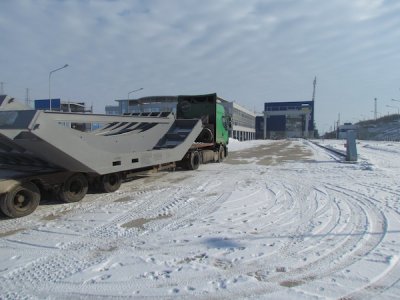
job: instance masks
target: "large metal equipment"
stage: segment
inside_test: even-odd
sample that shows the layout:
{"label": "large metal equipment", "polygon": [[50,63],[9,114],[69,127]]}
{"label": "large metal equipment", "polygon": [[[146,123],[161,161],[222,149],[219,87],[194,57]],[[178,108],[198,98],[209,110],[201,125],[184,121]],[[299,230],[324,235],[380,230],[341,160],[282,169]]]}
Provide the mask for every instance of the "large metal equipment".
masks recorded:
{"label": "large metal equipment", "polygon": [[227,156],[228,128],[231,119],[226,116],[223,108],[216,100],[216,94],[208,95],[183,96],[184,100],[190,99],[189,115],[183,115],[177,119],[171,112],[151,113],[136,113],[119,116],[34,110],[17,106],[13,98],[3,96],[0,111],[0,210],[9,217],[23,217],[33,212],[44,195],[50,193],[63,202],[78,202],[85,196],[89,189],[108,193],[118,190],[123,180],[150,170],[174,169],[177,167],[195,171],[201,163],[220,162]]}
{"label": "large metal equipment", "polygon": [[[0,164],[5,165],[42,165],[50,168],[61,169],[75,172],[94,173],[99,175],[147,167],[181,160],[202,130],[201,120],[176,120],[172,114],[167,113],[118,116],[52,112],[48,111],[20,110],[18,111],[0,111]],[[72,124],[83,124],[101,124],[99,129],[86,132],[74,129]]]}

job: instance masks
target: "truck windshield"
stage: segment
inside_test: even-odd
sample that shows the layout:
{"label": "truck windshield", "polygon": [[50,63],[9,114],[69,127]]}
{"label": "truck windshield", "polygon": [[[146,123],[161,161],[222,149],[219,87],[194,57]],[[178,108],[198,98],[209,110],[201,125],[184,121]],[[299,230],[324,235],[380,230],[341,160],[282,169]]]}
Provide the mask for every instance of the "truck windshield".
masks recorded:
{"label": "truck windshield", "polygon": [[28,128],[29,125],[32,119],[36,112],[35,110],[21,110],[19,111],[0,111],[0,129],[21,129]]}

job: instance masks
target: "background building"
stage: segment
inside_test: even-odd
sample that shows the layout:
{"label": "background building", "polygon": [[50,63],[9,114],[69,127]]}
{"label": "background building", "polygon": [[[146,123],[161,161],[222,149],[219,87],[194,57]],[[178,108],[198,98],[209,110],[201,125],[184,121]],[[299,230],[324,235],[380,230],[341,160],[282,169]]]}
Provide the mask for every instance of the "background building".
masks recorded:
{"label": "background building", "polygon": [[151,96],[135,99],[123,99],[115,100],[118,104],[118,106],[106,106],[106,114],[120,114],[146,112],[172,112],[176,113],[177,96]]}
{"label": "background building", "polygon": [[121,115],[122,113],[119,106],[115,105],[107,105],[105,108],[105,113],[108,115]]}
{"label": "background building", "polygon": [[256,118],[256,114],[234,102],[231,102],[221,99],[221,101],[225,109],[232,118],[232,127],[229,133],[231,138],[237,139],[241,141],[248,140],[252,140],[256,138],[255,123]]}
{"label": "background building", "polygon": [[34,109],[37,110],[49,110],[65,112],[73,112],[92,113],[92,107],[86,107],[86,106],[85,102],[69,101],[62,101],[59,99],[51,99],[51,107],[49,99],[37,99],[39,100],[34,100]]}
{"label": "background building", "polygon": [[[85,102],[66,101],[62,101],[59,99],[51,99],[51,107],[49,99],[41,99],[37,100],[34,100],[34,110],[48,110],[64,112],[85,113],[92,113],[92,107],[88,108],[86,107]],[[59,121],[58,123],[63,126],[71,128],[82,131],[90,131],[94,129],[93,124],[89,123],[79,123],[73,122]]]}
{"label": "background building", "polygon": [[298,101],[296,102],[268,102],[264,104],[263,135],[263,139],[297,138],[310,138],[314,137],[314,101]]}

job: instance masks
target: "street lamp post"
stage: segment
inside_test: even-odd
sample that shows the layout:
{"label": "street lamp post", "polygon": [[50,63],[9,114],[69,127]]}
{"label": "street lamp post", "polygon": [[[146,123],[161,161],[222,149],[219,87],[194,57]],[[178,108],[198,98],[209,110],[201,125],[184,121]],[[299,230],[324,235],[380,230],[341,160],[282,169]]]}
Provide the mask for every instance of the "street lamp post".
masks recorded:
{"label": "street lamp post", "polygon": [[128,99],[129,101],[129,97],[131,93],[136,92],[142,90],[143,90],[143,88],[139,88],[139,89],[134,90],[128,93]]}
{"label": "street lamp post", "polygon": [[[143,90],[143,88],[138,88],[140,89],[136,89],[128,93],[128,98],[127,109],[129,112],[129,100],[130,94],[138,91]],[[140,112],[139,102],[138,104],[138,109]]]}
{"label": "street lamp post", "polygon": [[51,95],[51,77],[52,73],[53,73],[60,70],[65,68],[68,67],[68,64],[65,64],[64,66],[54,70],[50,71],[49,76],[49,105],[50,111],[52,110]]}

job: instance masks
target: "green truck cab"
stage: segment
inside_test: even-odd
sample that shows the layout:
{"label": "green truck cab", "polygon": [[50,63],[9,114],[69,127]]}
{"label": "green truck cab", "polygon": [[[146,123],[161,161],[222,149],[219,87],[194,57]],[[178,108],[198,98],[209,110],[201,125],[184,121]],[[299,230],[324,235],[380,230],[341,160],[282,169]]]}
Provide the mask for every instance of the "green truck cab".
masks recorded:
{"label": "green truck cab", "polygon": [[224,107],[218,98],[216,93],[211,94],[199,95],[186,95],[178,96],[177,111],[177,119],[202,119],[203,129],[196,142],[203,145],[203,151],[204,153],[202,161],[206,162],[211,160],[211,154],[206,154],[204,145],[207,145],[207,149],[217,153],[218,155],[218,161],[222,161],[228,154],[229,130],[231,127],[231,118],[227,114]]}
{"label": "green truck cab", "polygon": [[205,142],[211,142],[220,145],[227,146],[229,139],[230,117],[227,115],[223,106],[218,99],[216,94],[182,96],[178,96],[177,115],[177,119],[201,119],[205,129],[209,129],[211,131],[212,137],[204,133]]}

